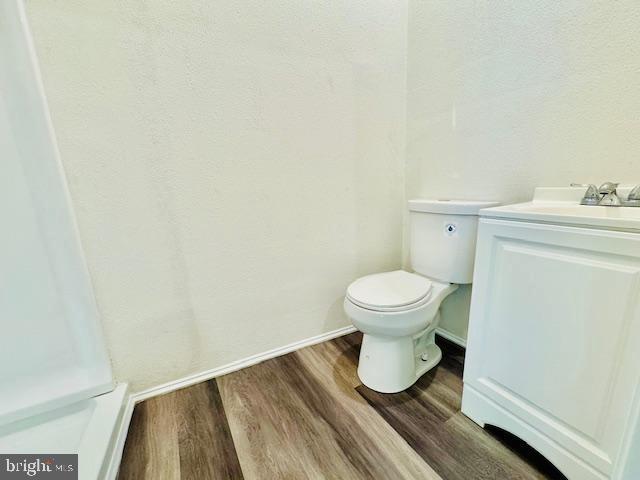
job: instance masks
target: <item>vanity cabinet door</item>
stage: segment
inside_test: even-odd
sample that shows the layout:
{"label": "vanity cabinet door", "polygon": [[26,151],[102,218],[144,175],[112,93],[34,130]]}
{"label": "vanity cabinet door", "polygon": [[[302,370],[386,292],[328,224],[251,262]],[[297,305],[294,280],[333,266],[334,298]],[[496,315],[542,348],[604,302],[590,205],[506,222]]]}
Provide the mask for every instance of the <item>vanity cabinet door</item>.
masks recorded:
{"label": "vanity cabinet door", "polygon": [[638,400],[634,399],[640,372],[640,234],[487,219],[480,222],[464,382],[463,411],[480,424],[494,424],[520,436],[566,472],[596,470],[590,478],[608,477],[613,474],[616,461],[627,454],[624,447],[631,433],[627,426],[636,414]]}

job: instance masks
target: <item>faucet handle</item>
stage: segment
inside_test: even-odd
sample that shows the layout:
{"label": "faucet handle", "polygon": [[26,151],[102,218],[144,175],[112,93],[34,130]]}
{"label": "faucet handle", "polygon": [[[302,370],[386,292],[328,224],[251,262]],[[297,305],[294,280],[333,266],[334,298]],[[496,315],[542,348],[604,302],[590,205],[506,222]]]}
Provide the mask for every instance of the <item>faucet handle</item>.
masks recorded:
{"label": "faucet handle", "polygon": [[633,201],[640,201],[640,185],[637,185],[632,189],[628,195],[628,200]]}
{"label": "faucet handle", "polygon": [[623,204],[624,206],[635,207],[640,207],[640,185],[637,185],[632,189],[628,195],[627,199]]}
{"label": "faucet handle", "polygon": [[570,186],[573,187],[583,187],[587,189],[584,194],[581,200],[580,205],[598,205],[600,201],[601,197],[600,193],[597,186],[593,184],[585,184],[571,183]]}
{"label": "faucet handle", "polygon": [[598,190],[600,194],[605,195],[616,193],[617,188],[619,184],[620,183],[612,182],[605,182],[600,186]]}

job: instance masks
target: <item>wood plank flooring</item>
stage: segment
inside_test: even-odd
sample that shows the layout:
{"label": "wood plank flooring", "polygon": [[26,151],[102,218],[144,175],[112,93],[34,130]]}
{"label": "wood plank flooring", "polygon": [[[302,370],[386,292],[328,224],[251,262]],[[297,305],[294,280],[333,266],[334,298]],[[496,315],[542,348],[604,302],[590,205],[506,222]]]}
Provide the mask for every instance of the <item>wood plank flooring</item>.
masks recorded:
{"label": "wood plank flooring", "polygon": [[212,380],[194,386],[145,401],[135,407],[127,439],[120,471],[119,478],[137,479],[242,479],[243,475],[235,449],[234,444],[219,393],[216,381]]}
{"label": "wood plank flooring", "polygon": [[395,395],[380,394],[361,385],[356,373],[361,335],[357,333],[310,347],[182,390],[148,400],[136,406],[125,448],[119,480],[166,479],[384,479],[520,479],[563,478],[551,465],[521,442],[507,435],[491,433],[479,427],[459,412],[462,387],[463,350],[446,344],[442,363],[426,375],[411,389]]}

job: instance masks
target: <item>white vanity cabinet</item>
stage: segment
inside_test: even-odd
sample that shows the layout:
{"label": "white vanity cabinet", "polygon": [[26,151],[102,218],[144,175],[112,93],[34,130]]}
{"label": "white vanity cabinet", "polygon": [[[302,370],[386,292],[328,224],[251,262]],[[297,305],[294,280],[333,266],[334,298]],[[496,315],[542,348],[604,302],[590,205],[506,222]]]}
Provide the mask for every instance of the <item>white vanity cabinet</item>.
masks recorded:
{"label": "white vanity cabinet", "polygon": [[[640,453],[640,442],[636,438],[640,401],[640,231],[616,231],[600,222],[597,228],[589,228],[589,218],[575,219],[581,215],[621,215],[610,207],[578,207],[565,224],[551,224],[564,214],[562,208],[548,205],[537,205],[537,212],[509,219],[508,207],[485,210],[479,228],[465,372],[462,412],[480,425],[494,425],[515,434],[543,454],[570,479],[634,478],[629,467]],[[631,225],[640,215],[640,210],[631,213]]]}

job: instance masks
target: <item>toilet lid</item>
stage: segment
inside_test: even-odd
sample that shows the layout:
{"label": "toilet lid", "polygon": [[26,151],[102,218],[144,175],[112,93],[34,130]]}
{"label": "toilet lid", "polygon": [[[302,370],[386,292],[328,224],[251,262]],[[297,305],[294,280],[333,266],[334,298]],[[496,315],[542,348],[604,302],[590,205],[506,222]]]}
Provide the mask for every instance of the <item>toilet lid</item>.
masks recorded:
{"label": "toilet lid", "polygon": [[395,308],[414,304],[424,299],[431,292],[432,282],[424,277],[404,271],[399,270],[365,276],[353,282],[347,289],[347,297],[355,303],[373,309]]}

